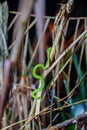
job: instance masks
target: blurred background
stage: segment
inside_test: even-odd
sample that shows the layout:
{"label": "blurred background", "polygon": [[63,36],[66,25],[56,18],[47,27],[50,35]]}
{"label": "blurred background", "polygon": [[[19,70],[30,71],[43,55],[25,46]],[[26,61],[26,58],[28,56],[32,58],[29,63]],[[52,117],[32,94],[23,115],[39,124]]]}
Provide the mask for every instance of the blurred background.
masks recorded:
{"label": "blurred background", "polygon": [[[87,109],[87,93],[86,95],[87,87],[87,40],[87,36],[83,36],[78,40],[76,45],[71,47],[72,43],[87,29],[87,0],[75,0],[71,9],[71,13],[67,16],[64,12],[65,23],[67,23],[63,27],[60,35],[60,29],[62,21],[62,17],[60,17],[59,22],[55,22],[59,12],[61,13],[64,11],[59,9],[62,5],[67,3],[67,0],[42,0],[39,7],[38,1],[41,0],[34,1],[30,13],[28,17],[27,12],[27,4],[24,9],[22,4],[25,0],[8,0],[8,14],[7,28],[8,28],[6,40],[8,49],[9,55],[3,56],[1,52],[1,58],[4,62],[1,63],[5,66],[1,68],[3,74],[1,76],[3,80],[4,84],[1,85],[2,91],[0,91],[1,100],[0,105],[1,109],[0,110],[0,119],[1,123],[0,124],[2,128],[14,123],[21,120],[26,119],[24,123],[23,122],[19,124],[7,129],[11,130],[15,130],[23,127],[27,130],[46,130],[50,127],[64,121],[69,120],[78,116],[84,113]],[[36,79],[32,73],[34,66],[40,63],[42,64],[46,63],[47,59],[46,52],[47,48],[52,47],[55,42],[55,37],[59,37],[58,42],[54,56],[55,58],[51,61],[50,57],[50,66],[57,60],[57,58],[64,54],[64,56],[48,74],[45,78],[43,75],[43,69],[39,70],[36,72],[43,76],[45,81],[45,85],[42,94],[43,100],[39,101],[35,100],[31,97],[32,90],[33,90],[39,86],[37,85],[41,83]],[[86,123],[83,120],[83,124],[80,126],[77,125],[81,123],[82,120],[75,125],[72,125],[62,130],[78,130],[87,129]],[[10,26],[15,17],[19,12],[19,16],[11,26]],[[16,44],[11,47],[11,46],[15,39],[18,40]],[[26,12],[21,18],[20,12],[22,11]],[[28,116],[32,120],[31,123],[27,119]],[[24,23],[21,23],[22,18],[24,18],[25,18]],[[10,83],[10,87],[4,87],[9,85],[5,83]],[[72,47],[70,48],[66,54],[66,49]],[[0,0],[1,4],[5,0]],[[25,125],[28,121],[29,126]],[[60,38],[57,32],[59,31]],[[15,47],[19,43],[21,44]],[[42,17],[37,17],[40,15]],[[35,50],[36,48],[39,48],[35,51]],[[36,54],[33,56],[34,52]],[[5,78],[7,81],[5,82]]]}

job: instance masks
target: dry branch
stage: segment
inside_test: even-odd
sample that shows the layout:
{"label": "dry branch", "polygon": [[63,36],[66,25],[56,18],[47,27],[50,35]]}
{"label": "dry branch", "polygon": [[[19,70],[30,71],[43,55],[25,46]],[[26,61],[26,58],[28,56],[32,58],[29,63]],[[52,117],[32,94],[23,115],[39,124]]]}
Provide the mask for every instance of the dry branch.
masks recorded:
{"label": "dry branch", "polygon": [[84,123],[87,123],[87,112],[84,112],[84,113],[76,117],[65,121],[56,125],[46,129],[44,130],[57,130],[67,127],[67,126],[75,124],[84,125]]}

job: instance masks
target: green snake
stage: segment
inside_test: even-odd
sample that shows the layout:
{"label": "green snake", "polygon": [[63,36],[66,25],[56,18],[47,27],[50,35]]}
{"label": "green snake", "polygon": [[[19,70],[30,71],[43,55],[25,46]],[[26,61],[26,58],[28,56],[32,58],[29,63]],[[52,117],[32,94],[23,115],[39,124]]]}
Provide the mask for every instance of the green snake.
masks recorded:
{"label": "green snake", "polygon": [[36,99],[40,99],[41,98],[37,96],[37,93],[41,91],[42,91],[43,88],[45,84],[44,79],[42,76],[37,74],[37,69],[41,67],[43,70],[47,69],[49,67],[50,63],[50,56],[51,48],[50,46],[47,50],[47,58],[46,65],[40,64],[35,65],[33,69],[32,74],[34,77],[35,78],[41,81],[40,82],[40,83],[37,89],[34,90],[31,94],[32,98]]}
{"label": "green snake", "polygon": [[[51,48],[50,46],[47,50],[47,61],[45,67],[43,64],[39,64],[35,65],[35,67],[33,69],[32,74],[34,77],[35,78],[41,81],[40,82],[40,83],[37,89],[34,90],[31,94],[32,98],[37,99],[41,98],[37,96],[37,93],[41,91],[42,91],[43,88],[45,84],[44,79],[42,76],[37,74],[37,69],[41,67],[43,70],[47,69],[49,67],[50,63],[50,56]],[[85,34],[84,38],[87,38],[87,34]]]}

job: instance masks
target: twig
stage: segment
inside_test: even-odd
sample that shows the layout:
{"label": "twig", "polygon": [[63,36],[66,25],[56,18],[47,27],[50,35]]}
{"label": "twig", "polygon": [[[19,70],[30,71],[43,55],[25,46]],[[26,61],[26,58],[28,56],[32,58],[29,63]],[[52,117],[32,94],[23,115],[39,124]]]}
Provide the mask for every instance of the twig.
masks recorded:
{"label": "twig", "polygon": [[9,26],[8,27],[8,31],[9,31],[17,19],[18,18],[18,14],[16,14],[16,15],[12,21],[11,22]]}
{"label": "twig", "polygon": [[39,39],[39,40],[33,54],[27,68],[26,73],[30,73],[29,72],[30,69],[35,56],[39,45],[42,37],[43,37],[49,23],[50,20],[49,17],[46,21],[45,26],[43,32],[43,33]]}
{"label": "twig", "polygon": [[72,44],[64,51],[62,53],[57,59],[48,69],[44,71],[44,77],[46,77],[52,70],[57,64],[66,54],[74,45],[76,45],[81,38],[84,37],[84,36],[87,32],[87,30],[86,30],[73,42],[72,43]]}

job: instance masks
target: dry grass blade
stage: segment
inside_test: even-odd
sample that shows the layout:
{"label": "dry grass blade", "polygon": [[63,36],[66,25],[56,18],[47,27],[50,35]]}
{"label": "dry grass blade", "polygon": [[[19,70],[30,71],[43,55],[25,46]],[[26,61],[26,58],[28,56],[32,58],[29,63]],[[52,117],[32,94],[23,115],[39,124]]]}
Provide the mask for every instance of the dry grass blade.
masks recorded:
{"label": "dry grass blade", "polygon": [[17,13],[16,15],[8,27],[8,31],[9,31],[17,19],[19,15]]}

